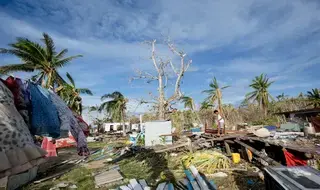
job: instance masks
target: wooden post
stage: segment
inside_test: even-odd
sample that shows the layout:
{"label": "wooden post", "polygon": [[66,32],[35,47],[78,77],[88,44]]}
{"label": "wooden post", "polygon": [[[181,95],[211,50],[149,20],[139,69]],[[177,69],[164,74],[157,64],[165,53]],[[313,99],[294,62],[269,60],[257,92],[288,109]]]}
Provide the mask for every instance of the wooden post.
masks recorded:
{"label": "wooden post", "polygon": [[231,156],[232,153],[229,145],[225,140],[224,142],[227,154],[227,156]]}
{"label": "wooden post", "polygon": [[192,154],[193,153],[192,144],[192,142],[190,138],[188,138],[188,144],[189,150]]}

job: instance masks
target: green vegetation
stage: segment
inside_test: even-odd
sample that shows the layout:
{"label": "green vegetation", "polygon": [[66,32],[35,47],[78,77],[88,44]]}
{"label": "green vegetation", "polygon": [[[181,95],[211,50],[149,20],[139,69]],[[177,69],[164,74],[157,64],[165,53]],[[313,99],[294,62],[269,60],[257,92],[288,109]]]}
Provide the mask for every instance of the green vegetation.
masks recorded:
{"label": "green vegetation", "polygon": [[218,83],[216,78],[214,77],[210,84],[209,85],[210,89],[206,90],[205,90],[202,92],[208,94],[208,96],[205,101],[206,102],[208,102],[213,105],[214,104],[217,102],[218,110],[219,108],[220,114],[224,115],[223,114],[222,104],[222,90],[223,90],[230,87],[231,86],[226,86],[220,87],[220,85]]}
{"label": "green vegetation", "polygon": [[94,95],[93,94],[88,88],[77,88],[73,79],[69,73],[66,74],[66,75],[69,81],[69,83],[63,83],[63,85],[59,87],[56,91],[61,98],[65,101],[72,110],[81,115],[82,113],[83,108],[82,107],[82,99],[80,96],[80,94]]}
{"label": "green vegetation", "polygon": [[59,54],[56,50],[54,43],[51,37],[47,34],[43,32],[43,37],[41,40],[44,44],[44,46],[35,42],[33,42],[26,38],[19,37],[15,43],[9,44],[10,49],[1,48],[0,53],[5,54],[11,54],[19,58],[23,62],[19,64],[13,64],[0,67],[0,73],[6,73],[19,71],[30,72],[36,71],[38,72],[33,78],[38,81],[41,81],[43,86],[47,88],[51,86],[60,85],[65,82],[58,72],[58,70],[69,63],[74,59],[83,56],[81,55],[72,56],[64,58],[64,57],[68,51],[67,49],[60,50]]}
{"label": "green vegetation", "polygon": [[308,100],[310,101],[310,105],[313,105],[314,108],[316,108],[320,107],[320,90],[318,89],[312,89],[312,91],[308,91],[307,94]]}
{"label": "green vegetation", "polygon": [[250,85],[249,86],[255,90],[251,92],[246,95],[246,99],[254,101],[258,103],[259,106],[261,106],[261,108],[264,112],[266,116],[267,114],[267,108],[269,104],[269,99],[273,100],[272,96],[271,95],[268,90],[271,85],[274,82],[270,82],[266,75],[262,74],[260,76],[256,76]]}

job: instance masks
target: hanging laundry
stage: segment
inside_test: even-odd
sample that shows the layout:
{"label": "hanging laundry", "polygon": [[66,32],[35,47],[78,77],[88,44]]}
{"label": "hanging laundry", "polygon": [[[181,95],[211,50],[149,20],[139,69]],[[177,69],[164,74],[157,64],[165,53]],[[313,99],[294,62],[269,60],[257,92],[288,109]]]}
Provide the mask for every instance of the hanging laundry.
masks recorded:
{"label": "hanging laundry", "polygon": [[25,121],[28,127],[30,127],[29,110],[29,102],[27,97],[27,93],[24,85],[21,79],[10,76],[4,81],[3,81],[5,85],[9,88],[12,93],[14,97],[14,103],[17,109]]}
{"label": "hanging laundry", "polygon": [[75,119],[73,120],[71,120],[70,131],[72,135],[75,139],[77,143],[77,145],[78,155],[82,156],[86,156],[90,154],[90,152],[88,148],[87,147],[87,143],[86,138],[82,130],[79,125],[78,121]]}
{"label": "hanging laundry", "polygon": [[71,121],[71,120],[75,120],[75,118],[72,112],[68,107],[64,101],[56,94],[53,91],[49,90],[50,99],[56,108],[57,110],[60,122],[60,133],[62,138],[68,137],[68,133],[70,129]]}
{"label": "hanging laundry", "polygon": [[44,137],[42,143],[41,148],[47,151],[46,157],[57,157],[56,145],[50,140],[49,139],[48,137]]}
{"label": "hanging laundry", "polygon": [[35,145],[31,134],[25,122],[22,117],[17,110],[14,104],[14,98],[12,92],[8,89],[4,83],[0,81],[0,137],[1,141],[0,146],[0,178],[5,176],[12,175],[23,172],[35,166],[40,164],[45,161],[43,157],[47,153],[42,149]]}
{"label": "hanging laundry", "polygon": [[29,83],[28,88],[31,98],[31,131],[34,135],[49,136],[55,138],[59,137],[60,135],[60,123],[56,106],[53,104],[49,97],[50,95],[49,91],[45,89],[40,86],[33,83]]}
{"label": "hanging laundry", "polygon": [[86,137],[88,137],[90,133],[89,126],[83,119],[80,115],[75,115],[76,119],[77,118],[79,125],[83,132]]}

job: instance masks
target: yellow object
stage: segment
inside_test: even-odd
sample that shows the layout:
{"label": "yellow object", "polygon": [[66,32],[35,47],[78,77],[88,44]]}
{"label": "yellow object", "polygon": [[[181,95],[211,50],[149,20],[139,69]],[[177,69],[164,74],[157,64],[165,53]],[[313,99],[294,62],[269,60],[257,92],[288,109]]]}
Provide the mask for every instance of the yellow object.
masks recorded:
{"label": "yellow object", "polygon": [[240,154],[238,153],[232,153],[232,157],[233,163],[237,164],[238,163],[240,162]]}
{"label": "yellow object", "polygon": [[198,151],[192,154],[189,154],[182,157],[181,160],[184,166],[184,167],[189,168],[190,165],[194,165],[199,171],[199,172],[206,173],[213,173],[221,169],[229,169],[230,167],[231,160],[227,157],[221,153],[215,151],[211,151],[207,150],[205,151]]}
{"label": "yellow object", "polygon": [[247,149],[247,153],[249,161],[251,162],[253,157],[252,154],[252,152],[251,151]]}

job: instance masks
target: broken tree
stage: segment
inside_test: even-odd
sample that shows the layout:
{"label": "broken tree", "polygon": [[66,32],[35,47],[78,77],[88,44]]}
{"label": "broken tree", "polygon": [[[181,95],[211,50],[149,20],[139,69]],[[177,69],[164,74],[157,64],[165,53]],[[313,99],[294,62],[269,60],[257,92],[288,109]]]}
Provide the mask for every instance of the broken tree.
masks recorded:
{"label": "broken tree", "polygon": [[[183,95],[180,88],[181,82],[185,72],[187,71],[189,67],[193,60],[187,59],[186,61],[186,53],[182,51],[178,51],[174,45],[170,40],[166,40],[166,45],[171,51],[174,55],[178,56],[180,60],[180,64],[174,64],[172,57],[162,57],[157,54],[156,49],[156,40],[145,42],[151,46],[151,58],[155,72],[151,73],[147,72],[138,70],[137,72],[137,76],[133,77],[132,80],[141,79],[146,79],[148,84],[153,81],[158,81],[158,96],[153,98],[155,102],[144,102],[147,103],[154,103],[157,111],[158,119],[161,120],[166,120],[166,115],[172,108],[171,106],[177,102]],[[169,84],[168,80],[173,80],[174,82],[173,86],[174,86],[171,96],[166,97],[165,91]]]}

